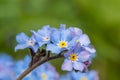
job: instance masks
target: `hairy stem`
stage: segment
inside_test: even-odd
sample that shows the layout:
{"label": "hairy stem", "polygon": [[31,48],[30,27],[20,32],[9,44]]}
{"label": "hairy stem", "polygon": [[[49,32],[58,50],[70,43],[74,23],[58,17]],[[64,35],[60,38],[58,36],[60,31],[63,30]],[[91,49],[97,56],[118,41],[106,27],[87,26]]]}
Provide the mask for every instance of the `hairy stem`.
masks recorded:
{"label": "hairy stem", "polygon": [[63,54],[59,54],[51,57],[48,57],[42,60],[43,61],[40,60],[34,64],[30,67],[27,68],[17,79],[17,80],[21,80],[28,74],[37,67],[42,64],[48,61],[59,58],[64,57]]}

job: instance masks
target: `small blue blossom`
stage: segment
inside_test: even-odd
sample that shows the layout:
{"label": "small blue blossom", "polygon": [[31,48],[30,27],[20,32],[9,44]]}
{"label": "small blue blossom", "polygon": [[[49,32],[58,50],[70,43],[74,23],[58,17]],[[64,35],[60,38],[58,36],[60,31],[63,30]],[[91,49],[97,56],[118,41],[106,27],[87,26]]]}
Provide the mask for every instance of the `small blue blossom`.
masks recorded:
{"label": "small blue blossom", "polygon": [[82,72],[86,69],[87,66],[83,63],[88,60],[90,55],[87,51],[83,50],[85,49],[81,47],[80,43],[78,43],[73,47],[68,51],[68,52],[64,54],[65,58],[64,63],[62,65],[62,70],[72,71],[73,70],[78,70]]}
{"label": "small blue blossom", "polygon": [[90,55],[89,56],[89,60],[86,61],[85,64],[90,65],[91,64],[91,60],[97,55],[95,54],[96,52],[95,48],[92,46],[88,36],[85,34],[82,35],[77,39],[79,43],[80,43],[83,48],[84,46],[84,48]]}
{"label": "small blue blossom", "polygon": [[71,71],[73,72],[68,72],[67,74],[60,76],[60,79],[58,80],[99,80],[98,73],[96,71],[92,70],[90,71],[89,71],[86,73],[77,72]]}
{"label": "small blue blossom", "polygon": [[59,80],[73,80],[71,75],[70,72],[66,74],[60,76]]}
{"label": "small blue blossom", "polygon": [[[85,49],[85,51],[80,53],[85,53],[83,54],[88,53],[91,55],[89,55],[90,59],[89,57],[89,62],[92,62],[90,60],[96,56],[95,52],[96,54],[96,52],[95,48],[91,45],[89,38],[86,34],[81,34],[80,36],[76,36],[70,41],[69,45],[69,49],[71,49],[71,46],[72,48],[75,44],[80,43],[81,47]],[[87,62],[88,62],[88,61],[87,60]]]}
{"label": "small blue blossom", "polygon": [[24,33],[23,32],[21,33],[16,36],[16,41],[17,39],[18,44],[15,48],[15,51],[19,50],[17,49],[22,49],[29,48],[33,49],[34,52],[38,52],[37,51],[39,47],[36,41],[33,36],[30,38]]}
{"label": "small blue blossom", "polygon": [[74,80],[99,80],[98,75],[96,71],[92,70],[93,71],[89,71],[86,73],[76,72],[72,72],[70,73],[73,79]]}
{"label": "small blue blossom", "polygon": [[0,63],[8,67],[12,68],[14,66],[14,62],[11,56],[8,55],[4,53],[0,54]]}
{"label": "small blue blossom", "polygon": [[41,80],[58,80],[59,76],[55,69],[52,65],[49,64],[51,63],[45,63],[43,64],[37,68],[36,67],[35,72],[36,74],[38,79]]}
{"label": "small blue blossom", "polygon": [[51,29],[49,26],[49,25],[45,26],[42,26],[44,27],[36,32],[32,30],[31,33],[32,31],[33,35],[38,43],[39,44],[39,48],[40,47],[45,44],[49,43],[51,38],[50,39]]}
{"label": "small blue blossom", "polygon": [[0,80],[17,80],[15,78],[15,74],[13,70],[14,63],[11,57],[5,54],[0,54]]}
{"label": "small blue blossom", "polygon": [[81,46],[85,47],[89,46],[91,42],[90,41],[89,37],[85,34],[80,33],[82,34],[78,35],[74,36],[75,37],[71,40],[70,45],[73,46],[78,42],[82,45]]}
{"label": "small blue blossom", "polygon": [[61,25],[61,28],[53,31],[51,34],[51,42],[53,43],[48,44],[46,50],[48,50],[52,52],[52,53],[56,53],[57,54],[64,50],[68,48],[69,44],[68,46],[69,42],[73,39],[72,38],[70,30],[66,29],[65,30],[65,25]]}

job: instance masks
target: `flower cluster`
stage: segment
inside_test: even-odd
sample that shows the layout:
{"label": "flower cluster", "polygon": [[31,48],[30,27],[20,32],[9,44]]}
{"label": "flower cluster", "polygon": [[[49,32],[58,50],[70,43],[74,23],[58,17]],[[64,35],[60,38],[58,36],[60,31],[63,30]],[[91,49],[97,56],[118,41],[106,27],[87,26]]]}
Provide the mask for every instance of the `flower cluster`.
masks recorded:
{"label": "flower cluster", "polygon": [[[16,79],[25,69],[29,67],[28,65],[30,61],[30,56],[26,55],[28,56],[25,56],[25,58],[21,60],[15,61],[10,56],[5,54],[1,54],[0,57],[0,80],[16,80]],[[26,76],[23,80],[59,80],[59,75],[54,67],[49,63],[46,63],[42,65],[37,68],[32,72]]]}
{"label": "flower cluster", "polygon": [[[51,64],[47,62],[48,63],[43,64],[34,70],[26,76],[25,77],[23,80],[99,80],[98,77],[98,75],[96,71],[90,71],[86,73],[77,72],[71,71],[73,72],[69,72],[65,75],[63,75],[59,76],[59,75],[55,69]],[[28,67],[29,67],[28,65],[30,61],[30,56],[26,55],[28,56],[25,56],[25,58],[17,61],[14,61],[10,56],[5,54],[1,54],[0,57],[0,80],[16,80],[17,77]]]}
{"label": "flower cluster", "polygon": [[73,71],[66,74],[67,75],[62,75],[60,78],[60,80],[99,80],[98,75],[98,73],[96,71],[92,70],[86,73],[77,72],[73,72]]}
{"label": "flower cluster", "polygon": [[82,30],[78,28],[71,27],[67,29],[65,25],[63,24],[61,24],[59,29],[55,28],[52,28],[48,25],[42,27],[44,28],[40,29],[36,32],[33,30],[31,30],[32,35],[33,36],[29,37],[24,33],[23,32],[19,34],[16,37],[16,41],[17,39],[18,44],[15,48],[15,52],[16,51],[19,49],[29,48],[32,49],[35,54],[37,54],[39,50],[39,49],[44,48],[41,46],[45,46],[45,50],[55,54],[60,54],[65,51],[68,51],[64,53],[64,55],[65,59],[62,65],[62,70],[70,71],[75,70],[82,72],[86,72],[87,71],[87,67],[91,64],[92,58],[96,57],[95,56],[95,53],[96,51],[93,46],[92,46],[88,36],[85,34],[83,34]]}
{"label": "flower cluster", "polygon": [[[58,80],[59,76],[54,67],[49,63],[46,63],[42,65],[37,68],[27,75],[24,79],[25,80]],[[28,69],[28,67],[30,60],[30,56],[26,55],[28,56],[24,56],[26,57],[22,60],[18,60],[20,61],[15,62],[14,70],[16,74],[16,79],[27,67]]]}

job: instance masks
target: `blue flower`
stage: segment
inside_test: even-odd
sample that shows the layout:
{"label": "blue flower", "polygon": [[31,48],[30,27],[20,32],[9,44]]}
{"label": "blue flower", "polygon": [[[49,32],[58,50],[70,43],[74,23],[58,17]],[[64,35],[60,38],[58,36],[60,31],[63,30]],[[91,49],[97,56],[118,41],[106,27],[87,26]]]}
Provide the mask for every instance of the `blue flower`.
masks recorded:
{"label": "blue flower", "polygon": [[13,69],[14,63],[12,59],[13,58],[8,55],[4,54],[0,54],[0,80],[17,80],[15,78],[15,74]]}
{"label": "blue flower", "polygon": [[90,41],[89,37],[85,34],[80,33],[82,34],[78,35],[74,36],[74,37],[70,44],[70,45],[74,46],[78,41],[81,45],[81,46],[85,47],[89,46],[91,42]]}
{"label": "blue flower", "polygon": [[[89,57],[89,62],[92,62],[90,60],[96,56],[95,52],[96,54],[96,52],[95,48],[92,46],[88,36],[85,34],[81,34],[80,36],[76,36],[70,41],[69,45],[69,49],[75,45],[75,44],[80,43],[81,47],[85,49],[85,51],[81,53],[89,53],[90,55],[89,54],[90,59]],[[88,61],[87,60],[87,62],[88,62]]]}
{"label": "blue flower", "polygon": [[60,80],[73,80],[71,75],[68,73],[67,74],[61,75],[59,79]]}
{"label": "blue flower", "polygon": [[4,65],[3,66],[0,62],[0,80],[15,80],[15,75],[14,71],[10,68]]}
{"label": "blue flower", "polygon": [[[52,52],[53,53],[59,54],[60,52],[67,49],[69,45],[69,43],[72,39],[70,30],[66,30],[66,29],[61,27],[61,29],[55,30],[51,33],[51,43],[47,45],[46,51],[47,50],[48,50]],[[61,26],[63,26],[62,24]]]}
{"label": "blue flower", "polygon": [[96,52],[95,48],[92,46],[88,36],[85,34],[83,34],[79,37],[78,37],[77,41],[81,44],[82,48],[83,46],[84,48],[88,53],[89,51],[90,57],[89,55],[89,60],[87,62],[88,65],[91,64],[91,60],[97,55],[95,54]]}
{"label": "blue flower", "polygon": [[52,30],[49,26],[49,25],[45,26],[42,26],[44,27],[36,32],[32,30],[31,33],[32,31],[33,35],[38,43],[39,44],[39,48],[40,47],[45,44],[49,43],[51,38],[50,39],[51,30]]}
{"label": "blue flower", "polygon": [[77,72],[71,71],[73,72],[69,72],[66,74],[61,76],[60,79],[61,80],[99,80],[98,73],[96,71],[92,70],[90,71],[89,71],[86,73]]}
{"label": "blue flower", "polygon": [[87,73],[75,72],[71,72],[70,75],[72,76],[73,80],[99,80],[98,75],[96,71],[92,70],[93,71],[88,71]]}
{"label": "blue flower", "polygon": [[0,54],[0,63],[8,67],[12,68],[14,66],[14,62],[11,56],[8,55],[4,53]]}
{"label": "blue flower", "polygon": [[18,44],[15,48],[15,51],[19,50],[17,49],[22,49],[29,48],[33,49],[34,52],[38,52],[37,51],[39,47],[36,41],[33,36],[30,38],[24,33],[23,32],[21,33],[16,36],[16,41],[17,39]]}
{"label": "blue flower", "polygon": [[87,69],[86,68],[87,66],[83,63],[88,60],[89,60],[89,56],[90,56],[89,52],[85,51],[84,48],[81,47],[80,43],[78,43],[73,47],[68,51],[68,52],[64,54],[65,58],[64,63],[62,65],[62,70],[72,71],[73,70],[78,70],[82,72]]}
{"label": "blue flower", "polygon": [[[58,80],[59,76],[55,69],[52,65],[49,64],[51,63],[45,63],[41,65],[34,70],[26,76],[25,77],[23,80]],[[27,69],[30,62],[30,56],[26,55],[28,56],[24,56],[26,57],[22,60],[20,60],[16,62],[14,67],[14,71],[16,74],[16,78],[25,70]]]}
{"label": "blue flower", "polygon": [[58,80],[59,76],[55,69],[52,65],[49,64],[51,63],[45,63],[43,64],[37,68],[36,67],[35,72],[36,74],[38,79],[41,80]]}

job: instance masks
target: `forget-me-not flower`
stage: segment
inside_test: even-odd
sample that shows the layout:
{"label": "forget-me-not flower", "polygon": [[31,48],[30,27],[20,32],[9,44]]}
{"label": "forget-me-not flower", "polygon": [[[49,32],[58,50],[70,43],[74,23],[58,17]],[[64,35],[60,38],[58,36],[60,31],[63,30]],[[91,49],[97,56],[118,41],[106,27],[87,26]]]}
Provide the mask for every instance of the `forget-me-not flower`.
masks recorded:
{"label": "forget-me-not flower", "polygon": [[88,36],[85,34],[81,34],[80,36],[76,36],[70,41],[69,45],[69,49],[75,45],[76,43],[80,43],[81,47],[85,49],[84,53],[89,53],[90,54],[89,58],[90,56],[89,61],[90,63],[90,60],[96,56],[95,52],[96,52],[95,48],[92,46]]}
{"label": "forget-me-not flower", "polygon": [[[69,44],[69,42],[70,42],[72,38],[70,30],[64,28],[60,28],[62,29],[54,30],[51,34],[51,43],[47,45],[46,51],[47,50],[48,50],[52,52],[52,53],[56,53],[57,54],[64,50],[68,48]],[[63,26],[62,24],[61,26]]]}
{"label": "forget-me-not flower", "polygon": [[15,77],[15,73],[13,69],[14,63],[12,59],[13,58],[8,55],[2,53],[1,55],[0,53],[0,80],[16,80]]}
{"label": "forget-me-not flower", "polygon": [[16,51],[19,49],[31,48],[34,52],[38,52],[37,51],[39,47],[36,41],[33,36],[29,38],[26,34],[22,32],[23,33],[21,33],[16,36],[16,41],[17,39],[18,44],[15,48],[15,52]]}
{"label": "forget-me-not flower", "polygon": [[72,75],[73,80],[99,80],[98,75],[99,74],[95,71],[94,70],[90,71],[86,72],[88,73],[75,72],[71,72],[71,77]]}
{"label": "forget-me-not flower", "polygon": [[68,52],[64,54],[65,58],[64,63],[62,65],[62,70],[72,71],[73,70],[78,70],[82,72],[86,69],[87,66],[83,63],[88,60],[90,55],[89,52],[85,51],[84,47],[83,49],[82,46],[81,47],[80,43],[77,43],[74,47],[71,48]]}
{"label": "forget-me-not flower", "polygon": [[45,63],[43,64],[37,68],[36,67],[35,72],[36,74],[38,79],[41,80],[58,80],[59,76],[54,67],[49,63]]}
{"label": "forget-me-not flower", "polygon": [[49,43],[51,38],[50,39],[51,31],[51,27],[50,29],[49,25],[45,25],[47,26],[43,26],[43,28],[38,30],[37,32],[33,31],[34,30],[30,31],[34,34],[33,35],[38,43],[39,44],[39,48],[40,47],[45,44]]}

